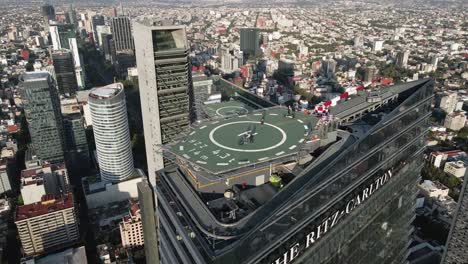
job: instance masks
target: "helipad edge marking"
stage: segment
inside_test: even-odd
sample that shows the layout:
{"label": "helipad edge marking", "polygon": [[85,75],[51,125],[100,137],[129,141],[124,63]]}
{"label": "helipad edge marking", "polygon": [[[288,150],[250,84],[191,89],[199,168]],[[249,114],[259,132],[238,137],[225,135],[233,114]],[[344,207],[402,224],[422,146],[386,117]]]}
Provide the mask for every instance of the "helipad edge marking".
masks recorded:
{"label": "helipad edge marking", "polygon": [[277,156],[281,155],[285,153],[286,152],[282,151],[275,154]]}
{"label": "helipad edge marking", "polygon": [[296,145],[294,145],[288,148],[291,150],[293,149],[296,148]]}

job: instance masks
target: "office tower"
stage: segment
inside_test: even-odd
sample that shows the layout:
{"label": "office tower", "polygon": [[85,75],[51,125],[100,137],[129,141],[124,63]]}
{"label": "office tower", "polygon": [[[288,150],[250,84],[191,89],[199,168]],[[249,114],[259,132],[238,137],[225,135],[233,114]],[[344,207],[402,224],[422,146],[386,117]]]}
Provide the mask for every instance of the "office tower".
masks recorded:
{"label": "office tower", "polygon": [[112,34],[108,34],[104,33],[103,35],[102,33],[103,45],[102,47],[105,59],[112,64],[114,64],[116,61],[116,54],[114,42]]}
{"label": "office tower", "polygon": [[438,56],[434,55],[431,58],[431,62],[433,69],[433,71],[436,71],[437,69],[438,64],[439,60]]}
{"label": "office tower", "polygon": [[213,81],[206,76],[205,74],[201,73],[192,73],[192,78],[193,86],[195,114],[197,119],[199,120],[203,119],[207,117],[204,113],[204,104],[209,98],[212,93],[213,85]]}
{"label": "office tower", "polygon": [[93,34],[93,38],[96,43],[98,42],[98,36],[97,27],[99,26],[103,26],[105,23],[104,16],[100,15],[93,15],[91,19]]}
{"label": "office tower", "polygon": [[330,59],[323,60],[321,65],[321,69],[324,74],[329,78],[333,76],[336,70],[337,63],[334,59],[330,58]]}
{"label": "office tower", "polygon": [[139,203],[140,203],[142,227],[143,229],[145,243],[145,251],[146,263],[160,263],[158,245],[157,232],[157,224],[155,215],[154,198],[153,190],[151,188],[147,180],[148,179],[143,179],[142,182],[137,183],[138,197]]}
{"label": "office tower", "polygon": [[44,26],[46,29],[47,30],[49,26],[49,21],[51,20],[55,20],[55,10],[53,6],[49,4],[44,4],[41,8],[41,13],[43,17],[44,22]]}
{"label": "office tower", "polygon": [[69,23],[73,25],[75,29],[75,31],[78,27],[78,21],[76,12],[72,4],[71,6],[70,4],[68,13],[70,21]]}
{"label": "office tower", "polygon": [[375,78],[377,74],[378,70],[376,66],[374,65],[372,65],[365,68],[364,81],[367,82],[372,82]]}
{"label": "office tower", "polygon": [[167,143],[182,135],[188,130],[192,117],[191,112],[192,108],[193,96],[190,86],[189,65],[189,47],[187,43],[185,26],[155,26],[149,21],[139,21],[134,24],[137,66],[139,78],[141,102],[149,176],[150,182],[154,185],[155,171],[164,167],[169,161],[163,159],[159,145]]}
{"label": "office tower", "polygon": [[468,259],[468,183],[468,172],[465,172],[463,184],[461,188],[456,211],[455,211],[450,230],[447,240],[446,245],[446,249],[442,258],[441,264],[465,264]]}
{"label": "office tower", "polygon": [[52,195],[46,195],[37,203],[19,206],[16,211],[15,223],[17,227],[24,254],[28,256],[42,254],[49,250],[52,251],[69,245],[79,239],[78,223],[76,217],[73,199],[71,192],[55,197]]}
{"label": "office tower", "polygon": [[[278,61],[278,73],[283,74],[281,75],[286,76],[290,77],[294,76],[295,62],[294,60],[283,58]],[[324,67],[325,69],[329,69],[330,68]],[[334,67],[333,70],[332,72],[334,72]]]}
{"label": "office tower", "polygon": [[89,95],[88,101],[92,117],[93,127],[99,166],[101,174],[101,179],[104,181],[119,182],[131,176],[134,172],[133,159],[130,138],[124,88],[121,83],[115,83],[106,86],[92,89]]}
{"label": "office tower", "polygon": [[253,56],[257,56],[261,54],[260,44],[260,40],[259,29],[257,28],[241,28],[240,31],[240,50],[248,57]]}
{"label": "office tower", "polygon": [[[377,264],[404,263],[413,229],[414,212],[429,123],[434,82],[427,79],[380,88],[380,93],[362,92],[342,103],[328,108],[329,116],[308,115],[301,112],[289,112],[284,108],[273,108],[227,119],[208,120],[197,125],[184,139],[164,147],[176,160],[175,164],[158,171],[156,187],[159,246],[161,263],[266,263],[270,264],[299,263],[328,263]],[[368,124],[364,131],[355,130],[364,123]],[[369,116],[381,116],[378,120],[367,121]]]}
{"label": "office tower", "polygon": [[440,99],[439,106],[442,110],[443,110],[448,114],[449,114],[453,113],[456,107],[458,100],[458,93],[453,91],[447,91],[447,93],[446,91]]}
{"label": "office tower", "polygon": [[121,237],[122,245],[125,248],[131,248],[140,246],[144,245],[144,236],[141,218],[140,208],[138,202],[131,202],[129,213],[128,215],[124,216],[122,220],[119,224],[120,233]]}
{"label": "office tower", "polygon": [[56,24],[58,25],[54,25],[50,26],[50,33],[53,45],[54,50],[66,49],[70,49],[70,46],[69,39],[76,38],[74,25],[70,24]]}
{"label": "office tower", "polygon": [[82,58],[82,54],[79,53],[79,50],[76,38],[75,37],[73,38],[69,38],[68,41],[69,39],[70,50],[72,54],[74,63],[75,74],[77,82],[78,88],[81,89],[85,88],[86,84],[86,76],[84,71],[83,70],[82,63],[83,59]]}
{"label": "office tower", "polygon": [[135,49],[130,18],[126,16],[115,17],[111,18],[110,22],[111,30],[113,37],[115,48],[117,53],[125,51],[125,52],[132,51]]}
{"label": "office tower", "polygon": [[22,75],[21,80],[21,87],[22,97],[24,101],[25,114],[29,129],[32,143],[37,155],[41,160],[50,162],[63,161],[64,157],[63,146],[62,122],[60,108],[60,104],[58,92],[50,75],[46,72],[30,72]]}
{"label": "office tower", "polygon": [[244,55],[243,57],[243,52],[235,48],[234,49],[230,49],[226,47],[224,47],[220,49],[221,55],[221,70],[226,73],[231,73],[239,69],[239,67],[243,65]]}
{"label": "office tower", "polygon": [[102,48],[104,40],[103,41],[104,35],[105,34],[111,34],[111,30],[110,26],[106,25],[99,25],[95,27],[97,28],[96,29],[97,37],[96,39],[99,46],[100,47]]}
{"label": "office tower", "polygon": [[76,93],[78,86],[76,77],[75,72],[74,61],[71,52],[64,50],[60,50],[52,53],[52,59],[58,88],[61,95],[71,95]]}
{"label": "office tower", "polygon": [[410,51],[408,50],[404,51],[399,51],[397,54],[396,61],[396,65],[400,67],[405,68],[407,67]]}
{"label": "office tower", "polygon": [[61,99],[61,109],[63,120],[65,144],[66,158],[68,163],[73,171],[76,171],[89,168],[90,166],[90,159],[88,145],[86,137],[86,132],[84,128],[84,119],[81,113],[80,105],[78,103],[77,99],[73,97],[73,98]]}

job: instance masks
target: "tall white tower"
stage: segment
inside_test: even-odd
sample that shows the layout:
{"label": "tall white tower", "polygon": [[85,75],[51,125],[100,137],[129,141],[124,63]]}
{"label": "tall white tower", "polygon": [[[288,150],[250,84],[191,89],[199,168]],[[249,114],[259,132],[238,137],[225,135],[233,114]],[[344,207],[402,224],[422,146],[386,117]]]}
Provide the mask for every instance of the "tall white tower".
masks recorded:
{"label": "tall white tower", "polygon": [[89,95],[88,103],[89,103],[92,120],[97,153],[100,171],[102,180],[106,181],[117,182],[126,179],[133,173],[134,169],[126,105],[124,89],[122,83],[115,83],[106,86],[92,89]]}

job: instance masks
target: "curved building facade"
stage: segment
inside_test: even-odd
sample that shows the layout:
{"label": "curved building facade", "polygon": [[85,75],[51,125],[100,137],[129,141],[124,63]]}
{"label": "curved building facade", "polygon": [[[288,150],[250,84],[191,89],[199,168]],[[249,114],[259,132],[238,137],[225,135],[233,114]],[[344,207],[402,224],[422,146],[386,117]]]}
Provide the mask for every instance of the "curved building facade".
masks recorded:
{"label": "curved building facade", "polygon": [[[260,123],[261,114],[207,122],[194,129],[183,141],[166,148],[177,157],[177,166],[169,167],[157,172],[156,196],[158,200],[156,212],[159,222],[158,235],[161,263],[197,263],[224,264],[228,263],[303,264],[313,263],[330,264],[389,264],[404,263],[413,230],[412,223],[415,218],[415,205],[423,158],[433,95],[433,81],[427,79],[380,88],[376,91],[363,91],[329,109],[332,116],[306,116],[298,112],[291,118],[286,109],[266,108],[266,122],[287,131],[284,145],[264,148],[267,144],[278,144],[273,132],[263,134],[272,137],[272,141],[265,141],[262,133],[274,130]],[[242,144],[236,144],[238,131],[245,131],[247,121],[256,125],[256,140]],[[272,171],[281,179],[280,186],[267,180]],[[217,146],[211,146],[210,141],[216,142]]]}
{"label": "curved building facade", "polygon": [[125,95],[122,83],[115,83],[103,87],[95,88],[90,92],[88,101],[90,108],[99,166],[102,179],[113,182],[117,182],[125,179],[132,175],[134,169],[128,122]]}

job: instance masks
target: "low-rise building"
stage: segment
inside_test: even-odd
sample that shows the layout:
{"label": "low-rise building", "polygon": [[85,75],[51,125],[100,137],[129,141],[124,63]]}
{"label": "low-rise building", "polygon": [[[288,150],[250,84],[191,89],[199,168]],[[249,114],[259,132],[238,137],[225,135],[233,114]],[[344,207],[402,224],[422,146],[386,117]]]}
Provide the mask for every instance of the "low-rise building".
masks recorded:
{"label": "low-rise building", "polygon": [[139,204],[135,202],[131,202],[130,210],[128,215],[123,218],[119,225],[122,242],[122,246],[126,248],[129,247],[135,247],[144,245],[143,230],[140,209]]}
{"label": "low-rise building", "polygon": [[464,127],[466,122],[466,116],[464,113],[460,112],[456,112],[454,113],[448,114],[445,119],[444,124],[445,127],[454,131],[458,131]]}
{"label": "low-rise building", "polygon": [[25,255],[35,255],[43,253],[50,249],[53,250],[67,246],[79,239],[78,223],[76,217],[73,199],[71,192],[61,196],[47,195],[43,196],[40,202],[17,207],[15,218],[15,223],[17,227],[23,250]]}
{"label": "low-rise building", "polygon": [[442,200],[446,197],[447,197],[449,192],[449,188],[442,184],[436,181],[435,182],[428,180],[424,180],[423,182],[419,184],[419,186],[425,196]]}
{"label": "low-rise building", "polygon": [[453,160],[457,160],[462,158],[467,157],[467,155],[464,151],[458,150],[451,150],[449,151],[437,151],[431,152],[429,156],[429,160],[435,167],[439,168],[443,168],[445,163],[448,159]]}
{"label": "low-rise building", "polygon": [[464,161],[460,160],[456,161],[447,162],[445,165],[444,170],[444,172],[445,172],[450,175],[453,176],[460,178],[463,178],[465,174],[467,165],[466,164]]}
{"label": "low-rise building", "polygon": [[21,194],[25,205],[39,202],[44,195],[49,194],[53,194],[57,195],[61,193],[65,193],[69,192],[69,180],[67,171],[64,163],[50,164],[46,163],[39,167],[34,167],[30,169],[26,169],[21,172]]}

